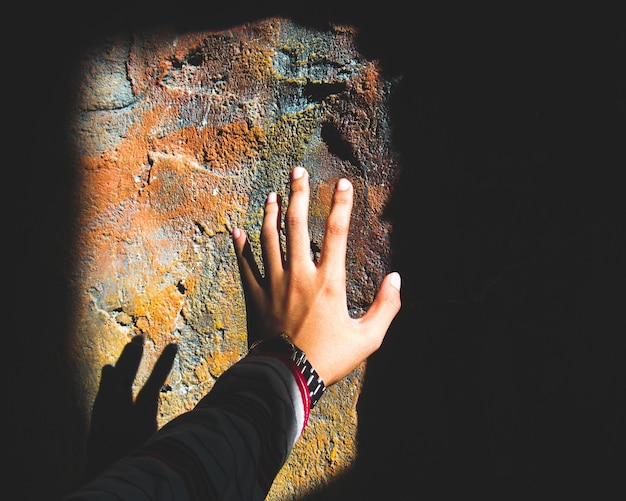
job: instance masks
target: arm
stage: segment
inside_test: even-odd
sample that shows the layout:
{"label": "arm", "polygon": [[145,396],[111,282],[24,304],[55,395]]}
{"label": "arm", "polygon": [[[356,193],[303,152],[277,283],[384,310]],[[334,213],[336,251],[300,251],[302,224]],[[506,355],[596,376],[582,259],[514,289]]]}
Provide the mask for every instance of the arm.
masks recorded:
{"label": "arm", "polygon": [[131,501],[166,500],[179,501],[199,499],[250,500],[263,500],[301,432],[305,421],[305,401],[297,383],[297,375],[288,364],[272,356],[245,357],[223,373],[209,393],[190,411],[180,415],[157,431],[152,438],[77,491],[64,499],[68,501],[91,500]]}
{"label": "arm", "polygon": [[[311,402],[302,373],[296,364],[284,355],[270,351],[248,355],[227,370],[194,409],[176,418],[162,428],[146,443],[66,500],[82,499],[264,499],[276,475],[283,465],[306,424]],[[279,199],[273,192],[267,196],[261,234],[264,276],[257,266],[245,233],[240,229],[233,230],[233,239],[246,301],[249,343],[276,338],[283,332],[303,352],[327,386],[339,381],[380,346],[390,324],[400,308],[399,275],[395,272],[385,278],[370,309],[359,319],[351,318],[347,309],[345,263],[348,230],[353,198],[352,185],[345,179],[338,181],[327,221],[320,259],[316,264],[311,258],[307,223],[309,195],[308,173],[297,167],[292,173],[290,199],[285,221],[287,235],[286,250],[282,250],[279,237],[281,221]]]}

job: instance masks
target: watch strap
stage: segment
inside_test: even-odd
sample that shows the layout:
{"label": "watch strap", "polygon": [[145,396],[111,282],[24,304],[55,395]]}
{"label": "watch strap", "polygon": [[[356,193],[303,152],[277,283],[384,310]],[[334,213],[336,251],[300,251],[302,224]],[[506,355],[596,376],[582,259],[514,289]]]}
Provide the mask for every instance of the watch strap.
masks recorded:
{"label": "watch strap", "polygon": [[322,379],[315,370],[303,351],[295,346],[287,334],[282,333],[278,336],[265,339],[256,342],[249,348],[249,354],[260,353],[271,353],[287,355],[293,361],[300,371],[308,388],[310,399],[310,407],[313,408],[327,389]]}
{"label": "watch strap", "polygon": [[311,401],[311,409],[315,406],[325,391],[326,391],[326,387],[322,379],[311,365],[304,352],[296,348],[296,357],[293,359],[303,375],[308,388]]}

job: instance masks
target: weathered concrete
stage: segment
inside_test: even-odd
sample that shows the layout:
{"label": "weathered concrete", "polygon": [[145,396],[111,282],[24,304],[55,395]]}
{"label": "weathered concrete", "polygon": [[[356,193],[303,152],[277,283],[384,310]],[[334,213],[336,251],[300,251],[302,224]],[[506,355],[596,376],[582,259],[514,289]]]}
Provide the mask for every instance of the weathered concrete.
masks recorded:
{"label": "weathered concrete", "polygon": [[[383,276],[389,271],[389,226],[381,217],[398,172],[390,141],[387,106],[393,83],[383,79],[376,62],[366,59],[355,49],[355,29],[337,25],[325,32],[305,28],[285,19],[273,18],[223,31],[182,33],[154,32],[109,39],[85,51],[72,128],[79,178],[76,196],[79,201],[75,253],[74,288],[76,307],[73,349],[84,396],[83,413],[88,420],[102,365],[114,363],[130,337],[142,334],[148,340],[136,387],[141,385],[165,344],[178,343],[180,350],[160,404],[159,424],[190,408],[209,390],[218,376],[246,352],[245,310],[230,234],[237,225],[249,231],[258,254],[258,235],[265,195],[272,189],[286,197],[288,173],[294,165],[304,165],[311,174],[312,195],[310,223],[313,248],[320,244],[333,184],[342,175],[354,182],[356,196],[348,251],[349,307],[358,316],[369,305]],[[313,411],[310,425],[274,485],[275,499],[317,487],[349,467],[356,455],[357,403],[365,370],[363,365],[344,381],[330,388],[323,402]]]}

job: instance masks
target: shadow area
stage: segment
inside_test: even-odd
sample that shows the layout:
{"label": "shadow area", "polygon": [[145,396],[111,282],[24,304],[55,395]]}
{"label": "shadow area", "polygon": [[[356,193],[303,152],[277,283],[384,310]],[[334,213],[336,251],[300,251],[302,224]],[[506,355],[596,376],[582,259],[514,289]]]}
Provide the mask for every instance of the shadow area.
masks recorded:
{"label": "shadow area", "polygon": [[124,348],[115,365],[103,366],[99,388],[94,401],[86,444],[86,471],[85,482],[89,481],[120,459],[148,440],[158,429],[157,417],[160,393],[164,390],[164,384],[172,368],[178,348],[174,343],[166,345],[156,362],[147,380],[134,398],[133,393],[133,386],[143,354],[144,340],[142,336],[135,336]]}
{"label": "shadow area", "polygon": [[[403,306],[380,350],[370,357],[358,406],[358,459],[353,469],[326,490],[303,498],[308,501],[323,499],[501,499],[615,498],[626,495],[622,479],[625,465],[626,435],[624,429],[626,368],[626,324],[621,312],[626,294],[626,229],[619,207],[623,200],[619,180],[626,158],[622,137],[626,137],[626,78],[615,66],[625,53],[624,27],[607,19],[575,17],[562,24],[547,16],[539,21],[522,16],[497,26],[476,18],[437,20],[420,24],[409,34],[406,24],[393,26],[398,33],[370,31],[363,41],[364,49],[380,56],[383,68],[403,75],[392,104],[393,135],[402,170],[385,215],[393,225],[393,267],[403,275]],[[388,47],[376,46],[381,38],[393,43]]]}

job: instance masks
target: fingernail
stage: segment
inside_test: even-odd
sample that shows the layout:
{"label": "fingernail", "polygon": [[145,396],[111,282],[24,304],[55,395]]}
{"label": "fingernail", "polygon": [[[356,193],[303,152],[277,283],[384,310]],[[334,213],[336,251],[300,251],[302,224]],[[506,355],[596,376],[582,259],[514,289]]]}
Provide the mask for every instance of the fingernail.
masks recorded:
{"label": "fingernail", "polygon": [[401,288],[401,277],[399,273],[395,272],[393,272],[390,276],[389,280],[391,285],[399,291]]}
{"label": "fingernail", "polygon": [[241,234],[241,230],[238,228],[234,228],[232,232],[232,235],[234,239],[238,239],[239,238]]}
{"label": "fingernail", "polygon": [[305,171],[306,170],[302,167],[298,166],[293,169],[292,174],[293,179],[299,179],[304,176]]}
{"label": "fingernail", "polygon": [[351,185],[350,181],[348,179],[342,178],[337,182],[336,190],[341,191],[345,191],[349,189]]}
{"label": "fingernail", "polygon": [[277,200],[277,194],[274,192],[270,192],[267,196],[266,203],[275,203]]}

